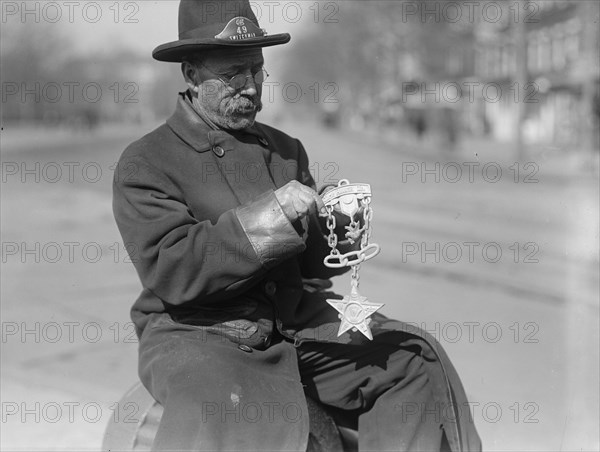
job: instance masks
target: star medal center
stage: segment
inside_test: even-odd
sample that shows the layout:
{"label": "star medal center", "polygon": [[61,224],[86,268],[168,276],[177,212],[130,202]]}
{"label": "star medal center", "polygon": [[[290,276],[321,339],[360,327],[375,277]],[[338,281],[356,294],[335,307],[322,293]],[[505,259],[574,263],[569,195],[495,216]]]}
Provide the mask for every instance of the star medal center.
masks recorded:
{"label": "star medal center", "polygon": [[352,290],[350,295],[344,296],[342,300],[336,299],[327,299],[326,302],[339,312],[341,322],[338,333],[338,337],[350,329],[353,331],[359,331],[370,340],[373,340],[369,324],[371,320],[369,317],[383,306],[383,304],[377,304],[368,302],[367,298],[360,295],[357,290]]}

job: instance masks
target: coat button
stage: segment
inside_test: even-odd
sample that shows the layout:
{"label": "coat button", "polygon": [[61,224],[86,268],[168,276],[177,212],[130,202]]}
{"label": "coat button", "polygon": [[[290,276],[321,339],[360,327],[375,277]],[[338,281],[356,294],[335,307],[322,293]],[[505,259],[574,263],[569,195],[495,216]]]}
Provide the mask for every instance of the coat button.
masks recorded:
{"label": "coat button", "polygon": [[259,137],[258,140],[262,146],[263,145],[264,147],[268,147],[269,143],[268,142],[265,138],[261,137]]}
{"label": "coat button", "polygon": [[243,344],[238,345],[238,347],[239,349],[245,352],[250,353],[252,352],[252,348],[247,345]]}
{"label": "coat button", "polygon": [[265,284],[264,288],[265,292],[268,296],[274,296],[277,290],[277,286],[275,282],[273,281],[267,281]]}
{"label": "coat button", "polygon": [[222,157],[225,153],[224,149],[220,146],[214,146],[212,150],[218,157]]}

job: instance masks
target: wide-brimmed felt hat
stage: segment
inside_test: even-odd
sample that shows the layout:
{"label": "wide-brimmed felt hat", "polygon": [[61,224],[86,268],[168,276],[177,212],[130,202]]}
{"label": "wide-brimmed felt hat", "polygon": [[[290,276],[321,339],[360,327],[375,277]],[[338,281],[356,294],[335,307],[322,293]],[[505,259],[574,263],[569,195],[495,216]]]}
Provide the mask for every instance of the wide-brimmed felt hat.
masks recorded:
{"label": "wide-brimmed felt hat", "polygon": [[238,48],[265,47],[288,43],[290,39],[290,35],[286,33],[268,35],[265,29],[261,29],[251,8],[248,0],[182,0],[179,7],[179,40],[160,45],[153,52],[153,57],[157,60],[167,62],[181,62],[184,56],[204,50],[223,48]]}

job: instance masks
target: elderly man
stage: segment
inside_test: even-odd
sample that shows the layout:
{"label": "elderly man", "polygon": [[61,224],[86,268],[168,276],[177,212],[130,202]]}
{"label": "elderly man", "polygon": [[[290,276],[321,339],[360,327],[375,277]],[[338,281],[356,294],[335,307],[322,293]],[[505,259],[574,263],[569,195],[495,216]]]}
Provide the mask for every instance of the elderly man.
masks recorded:
{"label": "elderly man", "polygon": [[[254,120],[261,107],[261,85],[265,78],[262,47],[289,42],[288,34],[267,35],[258,25],[247,1],[181,1],[179,16],[180,40],[157,47],[153,56],[160,61],[179,62],[189,89],[180,95],[174,115],[165,124],[126,148],[118,168],[128,168],[127,177],[114,177],[114,214],[144,288],[131,310],[139,338],[139,370],[142,383],[165,408],[153,448],[157,450],[306,450],[308,435],[307,395],[325,405],[339,423],[358,430],[360,450],[478,450],[480,446],[459,378],[440,345],[427,334],[375,313],[371,324],[373,341],[349,330],[338,337],[339,314],[324,300],[341,297],[329,291],[330,278],[345,271],[322,265],[329,251],[322,199],[309,172],[308,157],[299,141]],[[340,251],[352,250],[357,241],[345,228],[344,216],[336,212]]]}

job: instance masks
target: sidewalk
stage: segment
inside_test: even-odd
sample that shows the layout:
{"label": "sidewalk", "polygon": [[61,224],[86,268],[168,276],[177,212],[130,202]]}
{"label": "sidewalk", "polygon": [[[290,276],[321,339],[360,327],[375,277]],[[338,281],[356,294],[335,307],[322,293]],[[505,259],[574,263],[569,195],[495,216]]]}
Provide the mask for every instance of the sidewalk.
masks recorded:
{"label": "sidewalk", "polygon": [[37,150],[52,149],[76,146],[84,146],[94,141],[105,140],[107,136],[112,139],[125,141],[132,136],[137,136],[139,130],[141,135],[142,131],[150,131],[154,126],[129,123],[112,123],[100,125],[94,129],[70,128],[64,126],[46,127],[31,125],[4,124],[0,133],[0,150],[3,157],[19,152],[31,152]]}

